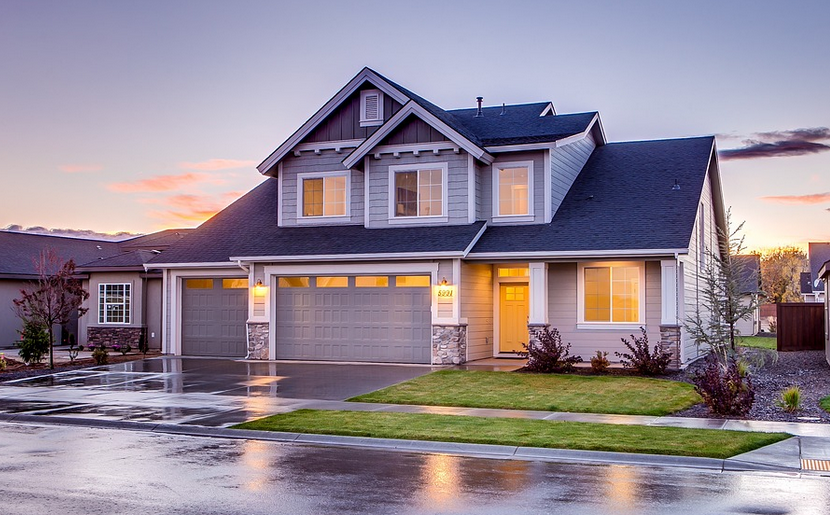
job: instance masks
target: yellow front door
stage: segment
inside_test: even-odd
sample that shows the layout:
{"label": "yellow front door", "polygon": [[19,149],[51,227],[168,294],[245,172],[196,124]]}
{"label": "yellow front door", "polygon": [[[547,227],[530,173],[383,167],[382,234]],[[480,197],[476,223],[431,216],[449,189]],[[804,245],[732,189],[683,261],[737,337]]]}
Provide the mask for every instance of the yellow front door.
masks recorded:
{"label": "yellow front door", "polygon": [[499,337],[498,348],[499,353],[511,353],[525,350],[521,343],[526,343],[528,338],[527,320],[529,311],[528,298],[528,283],[506,283],[500,285]]}

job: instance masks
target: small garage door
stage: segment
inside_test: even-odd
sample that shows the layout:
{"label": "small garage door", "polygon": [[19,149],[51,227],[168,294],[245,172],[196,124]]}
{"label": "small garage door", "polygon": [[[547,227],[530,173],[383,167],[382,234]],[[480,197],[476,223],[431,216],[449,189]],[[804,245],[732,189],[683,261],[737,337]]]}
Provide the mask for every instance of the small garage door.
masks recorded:
{"label": "small garage door", "polygon": [[182,303],[182,355],[237,357],[243,357],[247,354],[246,335],[246,326],[248,306],[248,278],[202,278],[198,279],[187,279],[183,280]]}
{"label": "small garage door", "polygon": [[284,277],[278,278],[276,292],[276,353],[278,359],[412,363],[431,363],[431,301],[429,276],[389,276]]}

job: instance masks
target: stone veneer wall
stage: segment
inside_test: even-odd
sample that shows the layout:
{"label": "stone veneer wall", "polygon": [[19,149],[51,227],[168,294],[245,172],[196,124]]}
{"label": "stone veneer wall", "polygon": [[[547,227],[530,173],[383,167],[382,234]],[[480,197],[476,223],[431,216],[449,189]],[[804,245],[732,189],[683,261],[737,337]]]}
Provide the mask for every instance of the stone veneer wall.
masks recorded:
{"label": "stone veneer wall", "polygon": [[123,345],[128,344],[135,349],[137,349],[142,336],[145,332],[147,328],[139,327],[87,327],[87,342],[89,345],[102,346],[111,346],[115,344]]}
{"label": "stone veneer wall", "polygon": [[668,366],[669,369],[675,370],[679,370],[681,366],[681,357],[680,353],[681,339],[681,327],[678,325],[660,325],[660,349],[667,350],[671,353],[672,358]]}
{"label": "stone veneer wall", "polygon": [[432,364],[437,365],[456,365],[464,363],[467,355],[466,351],[467,347],[467,324],[460,325],[434,325],[432,328]]}
{"label": "stone veneer wall", "polygon": [[247,359],[264,360],[269,360],[269,323],[263,323],[247,322],[248,340],[248,354]]}

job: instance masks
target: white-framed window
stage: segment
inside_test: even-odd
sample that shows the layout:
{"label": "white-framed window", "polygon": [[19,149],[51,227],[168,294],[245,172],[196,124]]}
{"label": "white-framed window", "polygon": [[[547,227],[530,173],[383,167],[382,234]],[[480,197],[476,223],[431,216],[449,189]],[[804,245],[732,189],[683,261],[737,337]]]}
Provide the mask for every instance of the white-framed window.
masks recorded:
{"label": "white-framed window", "polygon": [[578,267],[578,318],[580,328],[602,326],[636,328],[645,324],[645,268],[643,262],[597,262],[593,263],[581,263]]}
{"label": "white-framed window", "polygon": [[448,163],[426,163],[421,165],[395,165],[389,167],[390,222],[397,222],[416,221],[426,218],[442,221],[447,219],[447,179]]}
{"label": "white-framed window", "polygon": [[382,125],[383,121],[383,93],[379,90],[373,89],[371,90],[363,90],[360,94],[360,125],[361,127]]}
{"label": "white-framed window", "polygon": [[533,217],[533,161],[498,163],[493,165],[493,219],[502,219],[515,221],[532,221]]}
{"label": "white-framed window", "polygon": [[339,217],[348,217],[350,202],[350,179],[348,170],[337,172],[313,173],[303,173],[297,174],[298,190],[298,218]]}
{"label": "white-framed window", "polygon": [[98,322],[101,324],[130,324],[131,287],[131,283],[103,283],[99,285],[98,316]]}

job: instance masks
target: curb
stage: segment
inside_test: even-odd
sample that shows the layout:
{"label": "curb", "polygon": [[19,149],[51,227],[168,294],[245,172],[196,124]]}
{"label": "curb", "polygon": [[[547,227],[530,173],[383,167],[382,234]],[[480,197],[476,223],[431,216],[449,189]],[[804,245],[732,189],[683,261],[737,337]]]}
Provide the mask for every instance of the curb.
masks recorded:
{"label": "curb", "polygon": [[237,439],[250,439],[286,443],[380,449],[389,451],[435,453],[469,457],[589,464],[607,464],[685,468],[722,472],[761,471],[800,472],[800,469],[726,459],[596,451],[509,446],[505,445],[482,444],[377,438],[232,429],[206,426],[88,419],[39,415],[14,414],[0,413],[0,421],[49,425],[64,425],[141,431],[162,434]]}

